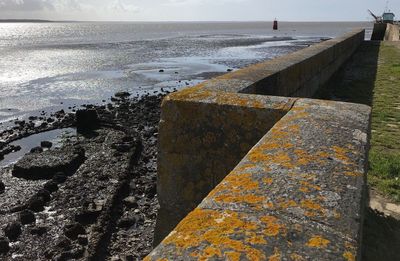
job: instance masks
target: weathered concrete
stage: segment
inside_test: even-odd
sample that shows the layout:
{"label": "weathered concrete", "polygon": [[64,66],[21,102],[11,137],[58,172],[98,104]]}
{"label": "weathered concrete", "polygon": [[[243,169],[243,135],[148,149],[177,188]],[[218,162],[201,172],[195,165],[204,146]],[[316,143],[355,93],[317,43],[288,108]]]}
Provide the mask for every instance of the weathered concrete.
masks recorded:
{"label": "weathered concrete", "polygon": [[265,260],[269,258],[300,260],[354,260],[359,257],[361,232],[363,217],[368,144],[368,135],[370,111],[369,106],[333,102],[299,99],[294,106],[257,144],[225,179],[213,190],[193,212],[189,214],[149,256],[147,260],[158,260],[163,257],[169,260],[195,260],[205,258],[239,260]]}
{"label": "weathered concrete", "polygon": [[154,243],[159,243],[187,213],[194,209],[209,192],[230,172],[249,150],[278,120],[290,110],[294,100],[289,98],[260,96],[244,94],[249,92],[266,94],[269,87],[276,94],[287,96],[293,93],[303,96],[311,96],[318,88],[351,54],[358,46],[364,37],[364,30],[358,30],[335,39],[330,40],[280,58],[251,66],[216,78],[191,88],[170,95],[163,101],[159,137],[158,176],[158,193],[161,206],[158,217]]}
{"label": "weathered concrete", "polygon": [[284,115],[288,112],[295,99],[261,96],[251,96],[243,94],[229,94],[208,92],[196,97],[196,101],[184,100],[179,100],[180,93],[171,96],[164,100],[161,119],[167,119],[160,122],[159,139],[158,174],[158,189],[159,201],[161,208],[158,214],[155,241],[160,242],[175,226],[179,221],[198,205],[201,201],[240,161],[257,141]]}
{"label": "weathered concrete", "polygon": [[386,41],[398,41],[400,40],[399,31],[400,29],[398,25],[389,24],[383,23],[375,23],[371,40]]}
{"label": "weathered concrete", "polygon": [[[155,259],[164,257],[181,260],[198,258],[203,254],[216,258],[240,257],[254,259],[254,252],[262,259],[290,250],[297,255],[311,258],[318,253],[330,260],[338,256],[357,257],[359,237],[362,220],[362,203],[370,110],[366,106],[291,98],[255,95],[260,94],[307,97],[312,95],[352,54],[364,39],[363,29],[280,58],[251,66],[170,95],[163,101],[159,137],[158,172],[158,194],[160,206],[154,243],[158,244],[174,227],[184,217],[200,203],[211,190],[213,191],[194,212],[184,219],[174,231],[148,258]],[[270,236],[268,230],[273,222],[274,232]],[[298,231],[294,234],[288,233],[297,227]],[[251,226],[250,231],[245,231],[247,224]],[[335,228],[339,224],[343,229]]]}

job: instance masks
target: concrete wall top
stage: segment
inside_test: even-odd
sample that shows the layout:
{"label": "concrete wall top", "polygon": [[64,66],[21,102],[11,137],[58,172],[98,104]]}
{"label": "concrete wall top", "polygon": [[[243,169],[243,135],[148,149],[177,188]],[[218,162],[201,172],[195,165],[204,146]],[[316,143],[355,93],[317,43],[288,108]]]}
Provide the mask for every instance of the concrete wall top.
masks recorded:
{"label": "concrete wall top", "polygon": [[[189,89],[194,92],[205,91],[218,91],[236,93],[268,94],[284,96],[288,96],[303,84],[313,78],[317,72],[335,62],[335,60],[342,56],[347,52],[353,52],[355,48],[364,40],[365,29],[358,29],[336,38],[316,44],[301,50],[275,59],[249,66],[245,68],[214,78]],[[285,86],[276,83],[274,78],[278,75],[282,78],[290,78],[297,77],[297,81],[291,81],[297,85],[289,89],[286,93],[279,93],[279,90],[285,90]],[[261,89],[266,89],[256,91],[252,89],[248,91],[248,88],[257,84],[263,85]],[[182,94],[178,92],[178,95],[182,96]],[[186,94],[190,93],[186,90]]]}
{"label": "concrete wall top", "polygon": [[370,107],[363,105],[303,99],[296,101],[293,107],[249,152],[231,173],[206,197],[200,205],[183,220],[179,224],[147,258],[147,260],[279,260],[355,260],[360,258],[360,242],[363,214],[367,160]]}

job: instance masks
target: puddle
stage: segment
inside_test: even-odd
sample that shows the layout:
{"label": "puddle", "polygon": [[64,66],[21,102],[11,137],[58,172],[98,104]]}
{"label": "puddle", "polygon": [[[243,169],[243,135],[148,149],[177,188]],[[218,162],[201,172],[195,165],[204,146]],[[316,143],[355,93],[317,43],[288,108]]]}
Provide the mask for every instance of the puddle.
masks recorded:
{"label": "puddle", "polygon": [[72,128],[65,128],[63,129],[58,129],[32,135],[28,137],[20,139],[16,141],[10,143],[10,145],[19,146],[21,147],[21,150],[13,153],[8,154],[4,156],[4,160],[0,161],[0,168],[6,167],[16,162],[20,159],[33,148],[39,146],[41,141],[50,141],[54,144],[52,148],[56,148],[62,146],[62,141],[69,137],[76,136],[76,129]]}

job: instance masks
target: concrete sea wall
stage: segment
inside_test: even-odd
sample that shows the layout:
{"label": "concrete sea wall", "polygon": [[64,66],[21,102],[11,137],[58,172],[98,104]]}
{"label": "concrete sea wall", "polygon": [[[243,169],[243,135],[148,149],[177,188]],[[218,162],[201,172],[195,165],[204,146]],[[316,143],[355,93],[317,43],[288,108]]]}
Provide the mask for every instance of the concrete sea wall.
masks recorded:
{"label": "concrete sea wall", "polygon": [[399,31],[400,29],[398,25],[379,23],[375,23],[377,24],[374,24],[373,34],[372,35],[371,40],[388,41],[399,41],[400,39]]}
{"label": "concrete sea wall", "polygon": [[[187,260],[205,258],[262,260],[270,257],[305,258],[319,257],[334,260],[345,258],[349,260],[358,257],[361,230],[363,219],[362,211],[364,202],[370,108],[363,105],[306,99],[298,97],[310,97],[352,54],[364,39],[364,30],[359,30],[280,58],[251,66],[170,95],[163,100],[159,134],[158,193],[161,208],[158,215],[155,239],[155,244],[162,242],[146,259],[155,260],[165,258],[173,260]],[[297,98],[271,96],[267,95],[292,96]]]}

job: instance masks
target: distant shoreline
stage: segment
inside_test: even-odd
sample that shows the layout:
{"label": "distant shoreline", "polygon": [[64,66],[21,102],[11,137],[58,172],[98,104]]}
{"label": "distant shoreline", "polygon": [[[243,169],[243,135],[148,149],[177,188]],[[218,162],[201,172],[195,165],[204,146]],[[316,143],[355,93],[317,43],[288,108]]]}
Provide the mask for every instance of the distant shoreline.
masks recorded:
{"label": "distant shoreline", "polygon": [[34,19],[0,19],[0,23],[54,23],[55,21],[46,20]]}

